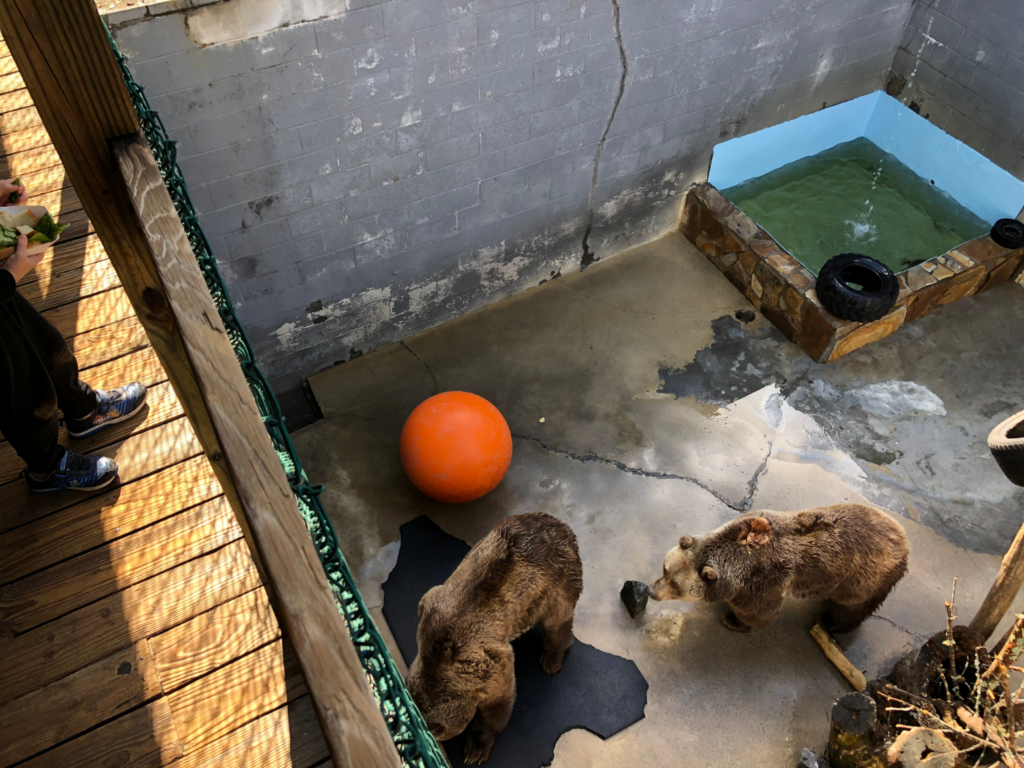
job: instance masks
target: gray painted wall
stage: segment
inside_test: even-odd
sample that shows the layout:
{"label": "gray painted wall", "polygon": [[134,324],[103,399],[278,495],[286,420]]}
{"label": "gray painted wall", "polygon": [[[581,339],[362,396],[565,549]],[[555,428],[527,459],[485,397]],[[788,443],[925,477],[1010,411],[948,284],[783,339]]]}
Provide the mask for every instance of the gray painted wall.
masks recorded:
{"label": "gray painted wall", "polygon": [[[180,10],[189,0],[111,16],[115,37],[179,146],[181,165],[245,326],[278,393],[292,413],[300,410],[299,382],[315,372],[656,236],[675,226],[684,187],[705,177],[713,144],[869,92],[883,85],[912,5],[903,0],[620,0],[619,45],[613,0],[348,0],[349,11],[334,13],[330,2],[277,2],[288,14],[251,21],[270,6],[251,0]],[[253,24],[290,25],[245,39]],[[308,6],[328,17],[305,21]],[[629,70],[622,86],[622,56]]]}
{"label": "gray painted wall", "polygon": [[1024,0],[919,0],[913,10],[893,63],[893,73],[900,76],[891,83],[889,90],[907,104],[915,104],[934,123],[1020,178],[1024,178]]}

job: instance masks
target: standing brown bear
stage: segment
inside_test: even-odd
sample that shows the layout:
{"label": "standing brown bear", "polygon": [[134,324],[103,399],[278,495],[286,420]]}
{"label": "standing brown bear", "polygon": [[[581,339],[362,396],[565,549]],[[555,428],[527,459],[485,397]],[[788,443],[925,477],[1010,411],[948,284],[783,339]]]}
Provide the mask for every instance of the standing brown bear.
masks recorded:
{"label": "standing brown bear", "polygon": [[434,737],[444,741],[471,727],[464,751],[464,762],[475,765],[488,760],[496,738],[508,722],[515,698],[514,658],[511,641],[539,623],[545,628],[544,649],[540,662],[546,674],[557,674],[571,645],[574,609],[582,591],[582,567],[575,535],[569,526],[544,512],[506,517],[468,553],[460,565],[444,584],[430,589],[419,602],[418,653],[411,666],[407,684]]}
{"label": "standing brown bear", "polygon": [[756,512],[745,514],[702,537],[683,536],[665,558],[663,575],[649,589],[654,600],[728,601],[731,611],[719,619],[730,630],[745,632],[771,624],[781,609],[785,595],[832,600],[832,606],[821,622],[826,631],[843,634],[857,627],[880,606],[907,570],[909,547],[902,526],[885,514],[864,505],[845,504],[796,512]]}

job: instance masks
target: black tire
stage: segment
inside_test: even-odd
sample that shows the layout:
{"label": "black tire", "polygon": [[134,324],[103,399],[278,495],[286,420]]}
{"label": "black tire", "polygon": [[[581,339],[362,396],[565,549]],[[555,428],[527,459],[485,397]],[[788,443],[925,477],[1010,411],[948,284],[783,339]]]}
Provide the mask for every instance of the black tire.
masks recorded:
{"label": "black tire", "polygon": [[1021,411],[997,425],[989,434],[988,443],[993,456],[1003,472],[1010,481],[1019,486],[1024,486],[1024,411]]}
{"label": "black tire", "polygon": [[827,261],[818,274],[816,288],[818,299],[827,310],[841,319],[859,322],[872,322],[885,316],[893,308],[899,293],[899,285],[895,276],[890,269],[877,260],[861,254],[845,253],[833,257]]}
{"label": "black tire", "polygon": [[991,239],[999,245],[1005,248],[1013,250],[1024,248],[1024,223],[1013,219],[1000,219],[994,224],[990,234]]}

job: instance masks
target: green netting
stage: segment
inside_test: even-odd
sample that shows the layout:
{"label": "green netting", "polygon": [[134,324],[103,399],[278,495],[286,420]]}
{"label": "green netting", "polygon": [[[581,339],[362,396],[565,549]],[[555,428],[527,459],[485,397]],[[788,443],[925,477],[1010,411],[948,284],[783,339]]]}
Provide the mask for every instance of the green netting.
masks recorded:
{"label": "green netting", "polygon": [[219,272],[215,258],[200,225],[181,172],[176,161],[176,142],[170,139],[157,112],[150,107],[143,88],[135,82],[126,61],[108,31],[108,36],[143,129],[186,232],[210,293],[224,323],[236,354],[278,456],[293,490],[298,508],[306,522],[331,587],[366,672],[370,684],[402,761],[413,768],[445,768],[447,764],[406,688],[403,680],[357,589],[349,568],[340,550],[337,535],[318,497],[323,488],[310,485],[285,425],[279,404],[256,362],[252,348],[234,312],[233,304]]}

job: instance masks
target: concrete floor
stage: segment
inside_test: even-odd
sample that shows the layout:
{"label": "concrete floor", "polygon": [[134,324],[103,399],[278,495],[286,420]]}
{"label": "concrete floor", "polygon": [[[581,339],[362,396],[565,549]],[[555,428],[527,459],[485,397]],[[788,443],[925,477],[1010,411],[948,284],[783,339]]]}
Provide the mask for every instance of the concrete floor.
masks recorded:
{"label": "concrete floor", "polygon": [[[956,575],[959,615],[969,621],[996,574],[1000,557],[1024,518],[1024,492],[1001,477],[984,444],[989,429],[1022,405],[1021,341],[1024,337],[1024,291],[1012,283],[955,304],[826,368],[810,361],[757,314],[750,322],[747,301],[681,236],[674,234],[320,374],[309,381],[326,418],[294,436],[312,481],[328,486],[323,496],[369,605],[382,604],[380,585],[397,559],[400,524],[426,513],[445,530],[474,544],[503,516],[540,509],[571,523],[579,538],[586,584],[576,615],[576,635],[583,641],[634,660],[651,685],[645,719],[605,742],[584,731],[570,731],[558,741],[554,766],[779,766],[794,766],[802,747],[824,748],[832,703],[849,688],[807,634],[820,606],[792,600],[772,628],[747,635],[729,633],[716,622],[721,606],[654,603],[634,622],[617,599],[624,579],[654,580],[664,556],[681,534],[706,532],[749,508],[793,510],[846,501],[871,501],[900,518],[912,543],[910,572],[877,615],[841,641],[851,659],[871,677],[884,673],[897,657],[945,625],[944,603]],[[502,410],[515,436],[513,464],[503,484],[485,499],[463,506],[444,506],[420,496],[405,479],[398,458],[398,438],[407,413],[430,394],[455,388],[479,393]]]}

